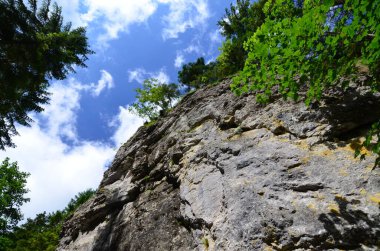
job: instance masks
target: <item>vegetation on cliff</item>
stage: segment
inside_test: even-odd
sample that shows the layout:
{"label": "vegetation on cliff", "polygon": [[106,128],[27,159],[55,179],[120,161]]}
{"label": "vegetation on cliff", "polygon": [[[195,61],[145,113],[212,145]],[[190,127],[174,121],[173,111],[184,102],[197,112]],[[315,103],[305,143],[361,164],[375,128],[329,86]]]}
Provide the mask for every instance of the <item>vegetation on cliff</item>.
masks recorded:
{"label": "vegetation on cliff", "polygon": [[[313,0],[305,1],[278,0],[268,2],[264,5],[263,10],[266,17],[264,24],[245,42],[244,46],[248,54],[244,68],[234,80],[232,90],[238,94],[255,91],[258,100],[265,103],[269,102],[274,88],[285,98],[299,99],[301,89],[306,90],[305,98],[306,104],[320,100],[326,90],[338,87],[345,89],[349,86],[350,82],[356,82],[360,75],[364,73],[366,77],[363,84],[370,85],[374,91],[379,92],[380,70],[380,3],[376,1],[350,0],[342,1],[317,1]],[[363,146],[372,148],[375,153],[379,153],[380,143],[377,139],[371,144],[372,139],[379,134],[379,123],[375,123],[372,128]],[[356,154],[359,155],[359,148]]]}
{"label": "vegetation on cliff", "polygon": [[[245,93],[253,93],[259,102],[266,103],[270,102],[273,92],[280,93],[285,99],[289,98],[295,100],[304,99],[307,105],[320,100],[324,92],[337,88],[345,90],[362,76],[362,84],[370,86],[374,92],[379,92],[380,66],[380,5],[379,1],[349,0],[342,1],[334,0],[324,1],[310,0],[306,1],[280,0],[262,0],[252,3],[248,0],[238,0],[235,5],[231,4],[230,9],[226,9],[226,14],[218,23],[225,40],[221,48],[221,53],[215,62],[205,63],[203,57],[184,65],[178,75],[179,82],[189,89],[194,88],[199,88],[217,81],[228,76],[235,75],[231,89],[238,95]],[[380,123],[374,123],[361,147],[369,148],[377,155],[380,151],[380,143],[377,139],[380,135]],[[360,156],[360,146],[355,154]]]}
{"label": "vegetation on cliff", "polygon": [[244,48],[244,42],[252,36],[255,32],[265,21],[265,15],[263,9],[263,7],[268,0],[261,0],[252,3],[248,0],[237,0],[236,4],[230,4],[230,8],[225,8],[225,14],[218,23],[221,33],[226,38],[220,49],[221,53],[215,61],[205,64],[204,60],[202,57],[193,62],[183,65],[182,69],[178,73],[178,77],[179,83],[191,88],[198,88],[219,81],[224,78],[232,75],[243,69],[244,63],[247,57],[247,52]]}
{"label": "vegetation on cliff", "polygon": [[177,84],[171,83],[172,84],[162,83],[156,79],[146,79],[143,83],[143,88],[136,88],[137,96],[136,94],[137,101],[130,106],[129,110],[137,115],[150,121],[155,121],[161,114],[165,114],[173,105],[173,103],[180,95]]}
{"label": "vegetation on cliff", "polygon": [[[308,0],[303,1],[283,0],[262,0],[252,3],[248,0],[238,0],[235,5],[231,4],[225,15],[218,23],[225,40],[220,49],[221,53],[215,62],[207,62],[201,57],[194,62],[186,63],[178,74],[179,83],[186,87],[186,91],[203,87],[229,76],[236,75],[231,88],[236,94],[253,93],[262,104],[270,102],[274,92],[279,93],[285,98],[296,100],[304,99],[307,105],[320,100],[325,91],[338,87],[345,90],[362,75],[366,75],[362,83],[371,86],[374,92],[379,92],[380,66],[380,2],[366,0],[330,0],[326,1]],[[48,80],[65,78],[69,72],[74,71],[73,65],[83,66],[88,54],[92,53],[88,46],[84,28],[71,29],[70,24],[63,25],[61,10],[56,4],[50,10],[50,1],[44,1],[41,8],[37,9],[37,1],[30,0],[27,6],[23,1],[1,0],[0,5],[0,20],[4,23],[14,22],[0,28],[0,63],[1,67],[0,82],[0,149],[13,145],[11,137],[16,134],[15,123],[28,126],[31,120],[27,113],[33,111],[38,112],[42,111],[41,105],[48,102],[49,96],[47,92]],[[93,190],[85,191],[74,198],[64,210],[48,214],[42,213],[17,228],[16,224],[23,218],[19,207],[27,201],[25,185],[27,174],[19,171],[16,164],[5,160],[0,168],[0,250],[54,250],[57,246],[62,224],[76,209],[94,194]],[[129,109],[152,122],[172,108],[173,102],[181,95],[177,84],[162,83],[154,79],[147,79],[141,88],[137,89],[137,100]],[[380,122],[373,124],[363,145],[379,155],[380,149]],[[360,155],[360,146],[356,151],[356,155]]]}
{"label": "vegetation on cliff", "polygon": [[45,251],[56,250],[59,240],[59,236],[61,232],[62,225],[73,213],[78,207],[84,203],[94,195],[95,191],[89,188],[88,190],[81,192],[72,199],[71,199],[65,209],[48,214],[45,212],[39,214],[33,219],[28,219],[25,223],[20,226],[14,227],[11,231],[5,232],[0,234],[0,250],[11,251],[33,251],[38,250]]}

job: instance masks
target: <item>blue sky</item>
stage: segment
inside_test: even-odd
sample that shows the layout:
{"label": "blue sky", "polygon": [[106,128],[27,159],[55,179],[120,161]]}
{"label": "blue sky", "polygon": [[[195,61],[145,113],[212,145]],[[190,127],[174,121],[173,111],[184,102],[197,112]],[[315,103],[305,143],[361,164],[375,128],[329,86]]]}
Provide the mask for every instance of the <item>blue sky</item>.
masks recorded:
{"label": "blue sky", "polygon": [[91,47],[97,53],[90,56],[87,62],[88,68],[79,68],[64,81],[52,81],[50,86],[51,100],[42,114],[31,114],[35,122],[29,127],[17,127],[20,135],[14,138],[17,147],[0,153],[0,160],[10,156],[12,162],[17,160],[21,169],[31,174],[28,183],[30,201],[22,209],[26,217],[31,217],[40,212],[62,209],[75,194],[88,188],[96,188],[101,180],[104,171],[112,160],[119,146],[123,143],[143,124],[143,120],[128,112],[128,105],[135,101],[135,88],[139,87],[144,79],[154,77],[166,82],[177,82],[177,73],[183,64],[193,61],[202,55],[207,61],[215,59],[222,41],[216,22],[224,15],[224,9],[230,5],[231,1],[189,0],[58,0],[58,4],[62,6],[65,21],[72,21],[74,26],[86,26]]}

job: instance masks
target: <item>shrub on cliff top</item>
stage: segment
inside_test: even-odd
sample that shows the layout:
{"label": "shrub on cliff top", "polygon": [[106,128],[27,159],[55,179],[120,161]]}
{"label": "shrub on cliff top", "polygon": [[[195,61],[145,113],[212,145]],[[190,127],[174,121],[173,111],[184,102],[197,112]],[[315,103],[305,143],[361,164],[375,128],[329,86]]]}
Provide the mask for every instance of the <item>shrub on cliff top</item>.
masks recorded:
{"label": "shrub on cliff top", "polygon": [[159,80],[155,79],[148,79],[144,81],[142,88],[136,88],[137,96],[137,101],[130,106],[129,110],[137,115],[150,121],[154,121],[162,114],[166,113],[172,107],[173,103],[180,95],[177,85],[173,83],[169,84],[159,82]]}

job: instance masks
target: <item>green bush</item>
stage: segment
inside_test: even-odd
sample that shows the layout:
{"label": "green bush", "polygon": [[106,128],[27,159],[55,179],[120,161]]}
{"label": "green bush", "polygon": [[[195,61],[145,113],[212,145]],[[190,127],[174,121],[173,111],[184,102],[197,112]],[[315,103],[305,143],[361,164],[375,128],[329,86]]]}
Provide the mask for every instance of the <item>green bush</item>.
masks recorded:
{"label": "green bush", "polygon": [[165,114],[168,110],[172,108],[173,102],[175,99],[179,98],[180,94],[179,90],[177,85],[172,83],[171,84],[161,83],[156,79],[146,79],[143,84],[143,88],[136,88],[137,96],[137,101],[130,106],[129,110],[134,113],[143,118],[153,121],[157,119],[161,114]]}
{"label": "green bush", "polygon": [[96,191],[89,189],[78,194],[72,199],[64,210],[60,210],[48,214],[45,212],[39,214],[33,219],[27,219],[26,223],[14,228],[13,231],[4,234],[0,234],[0,250],[11,251],[51,251],[56,250],[59,240],[59,236],[62,229],[62,225],[67,218],[71,216],[74,211],[94,195]]}
{"label": "green bush", "polygon": [[26,188],[26,180],[29,174],[24,172],[21,172],[18,167],[17,162],[10,163],[8,157],[0,164],[0,235],[8,232],[14,228],[20,220],[22,220],[23,216],[20,210],[20,208],[24,203],[29,201],[29,199],[25,198],[25,194],[29,191]]}
{"label": "green bush", "polygon": [[[283,0],[268,1],[264,7],[265,23],[245,42],[244,46],[248,53],[244,68],[235,79],[231,87],[236,94],[255,92],[259,101],[264,102],[269,102],[273,90],[278,90],[284,98],[298,99],[301,87],[306,90],[305,99],[307,105],[322,98],[324,91],[338,86],[345,88],[351,81],[355,81],[361,73],[363,67],[367,78],[366,84],[370,85],[374,91],[379,91],[380,69],[380,2],[359,0],[332,1],[307,0],[303,1]],[[380,123],[375,123],[372,128],[363,146],[371,147],[375,153],[379,153],[380,141],[370,142],[380,130]]]}

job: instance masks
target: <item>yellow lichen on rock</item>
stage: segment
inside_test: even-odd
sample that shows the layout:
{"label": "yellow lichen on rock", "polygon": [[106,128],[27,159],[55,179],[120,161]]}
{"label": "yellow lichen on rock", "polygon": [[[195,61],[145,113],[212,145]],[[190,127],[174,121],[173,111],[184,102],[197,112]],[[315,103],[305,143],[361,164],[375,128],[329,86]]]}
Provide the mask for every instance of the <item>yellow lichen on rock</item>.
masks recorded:
{"label": "yellow lichen on rock", "polygon": [[315,203],[311,203],[307,204],[307,206],[311,211],[316,212],[317,212],[317,208]]}
{"label": "yellow lichen on rock", "polygon": [[344,197],[344,196],[340,194],[336,194],[335,197],[337,200],[345,202],[348,202],[347,198]]}
{"label": "yellow lichen on rock", "polygon": [[344,167],[339,169],[339,174],[345,177],[349,175],[349,174],[346,168]]}
{"label": "yellow lichen on rock", "polygon": [[371,195],[368,196],[369,200],[375,203],[380,204],[380,193],[375,193],[377,194]]}
{"label": "yellow lichen on rock", "polygon": [[339,206],[335,203],[330,203],[327,207],[329,211],[335,214],[339,214],[338,215],[340,214],[340,210]]}

